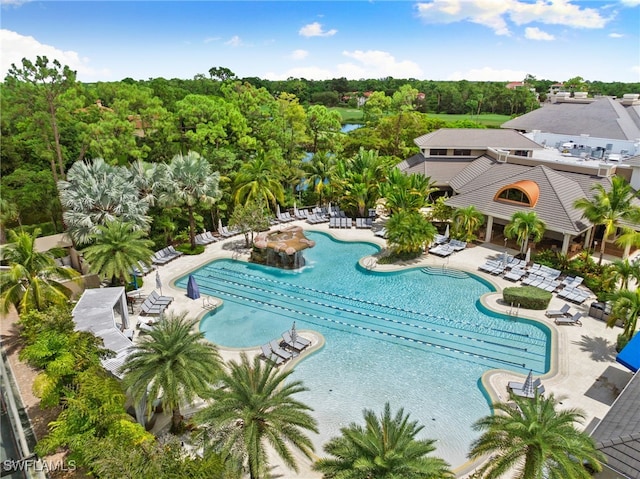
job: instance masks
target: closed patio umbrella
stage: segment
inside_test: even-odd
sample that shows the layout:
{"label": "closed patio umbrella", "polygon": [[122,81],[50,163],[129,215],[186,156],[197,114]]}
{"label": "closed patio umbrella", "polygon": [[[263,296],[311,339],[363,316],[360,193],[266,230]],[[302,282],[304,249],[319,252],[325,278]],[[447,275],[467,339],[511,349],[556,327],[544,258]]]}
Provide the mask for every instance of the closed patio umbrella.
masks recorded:
{"label": "closed patio umbrella", "polygon": [[199,287],[194,276],[195,275],[189,275],[187,286],[187,296],[191,299],[196,299],[200,298],[200,294]]}
{"label": "closed patio umbrella", "polygon": [[162,283],[160,278],[159,271],[156,271],[156,278],[155,276],[156,288],[160,289],[159,290],[161,296],[162,294]]}
{"label": "closed patio umbrella", "polygon": [[450,234],[450,228],[449,224],[447,224],[444,235],[444,237],[448,238]]}
{"label": "closed patio umbrella", "polygon": [[294,320],[290,331],[292,341],[295,342],[297,339],[296,324]]}
{"label": "closed patio umbrella", "polygon": [[531,248],[528,248],[525,257],[525,263],[529,264],[528,263],[530,262],[531,254]]}
{"label": "closed patio umbrella", "polygon": [[222,234],[222,229],[223,227],[221,218],[219,218],[218,225],[218,233],[221,234]]}
{"label": "closed patio umbrella", "polygon": [[530,370],[528,375],[522,387],[522,395],[525,397],[534,397],[535,395],[533,380],[532,370]]}

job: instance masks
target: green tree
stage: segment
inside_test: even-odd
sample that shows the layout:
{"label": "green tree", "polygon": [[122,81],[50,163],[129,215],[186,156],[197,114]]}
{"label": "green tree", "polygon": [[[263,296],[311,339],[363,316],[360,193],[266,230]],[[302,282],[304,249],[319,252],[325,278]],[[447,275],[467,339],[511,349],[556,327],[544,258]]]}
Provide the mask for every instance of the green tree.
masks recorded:
{"label": "green tree", "polygon": [[17,233],[9,230],[9,244],[3,246],[1,253],[2,261],[6,262],[8,269],[0,270],[0,312],[7,313],[12,305],[21,313],[27,312],[32,309],[41,310],[52,304],[66,304],[71,294],[70,289],[63,285],[60,281],[78,278],[79,274],[74,269],[57,266],[51,253],[37,251],[35,247],[35,239],[40,233],[40,229],[35,229],[33,236],[25,232]]}
{"label": "green tree", "polygon": [[243,205],[236,205],[229,221],[229,225],[238,229],[245,237],[245,244],[248,248],[253,241],[254,232],[258,232],[268,230],[270,226],[270,215],[263,202],[259,200]]}
{"label": "green tree", "polygon": [[410,421],[402,408],[393,416],[387,402],[383,412],[378,418],[372,410],[364,410],[365,427],[353,423],[346,427],[341,428],[341,436],[332,438],[324,447],[325,452],[334,457],[319,459],[314,465],[314,469],[323,473],[326,479],[393,479],[397,478],[414,479],[438,479],[455,477],[443,459],[427,456],[435,450],[434,440],[415,438],[424,427],[414,421]]}
{"label": "green tree", "polygon": [[484,223],[485,218],[483,214],[476,209],[473,205],[468,206],[468,207],[456,209],[453,214],[452,218],[453,222],[453,235],[460,238],[464,241],[469,242],[476,239],[476,232]]}
{"label": "green tree", "polygon": [[636,332],[638,317],[640,314],[640,290],[621,289],[621,290],[606,295],[607,300],[611,302],[612,306],[610,314],[607,321],[607,326],[613,328],[620,322],[623,324],[623,337],[630,340]]}
{"label": "green tree", "polygon": [[149,203],[140,197],[140,193],[132,179],[131,175],[126,168],[107,164],[103,159],[98,158],[90,162],[76,162],[69,170],[67,180],[59,182],[60,199],[65,210],[63,216],[69,234],[76,244],[83,245],[89,243],[91,236],[97,232],[98,225],[103,225],[116,220],[132,224],[137,229],[146,231],[152,219],[147,214]]}
{"label": "green tree", "polygon": [[474,429],[483,433],[472,445],[469,455],[470,459],[481,459],[491,454],[491,459],[485,462],[478,471],[480,477],[488,479],[506,477],[518,479],[545,478],[580,478],[587,479],[592,476],[585,466],[588,464],[593,470],[600,471],[604,457],[597,449],[593,440],[587,433],[577,430],[575,424],[584,420],[584,413],[576,409],[557,411],[557,401],[553,395],[546,397],[536,394],[535,399],[512,397],[515,405],[507,403],[495,403],[494,408],[496,413],[482,418],[474,424]]}
{"label": "green tree", "polygon": [[385,205],[391,214],[399,211],[406,210],[418,211],[428,205],[430,194],[437,190],[433,185],[431,178],[420,174],[416,174],[406,175],[398,169],[394,168],[388,174],[387,182],[380,184],[380,194],[385,200]]}
{"label": "green tree", "polygon": [[385,92],[375,91],[369,97],[363,107],[363,118],[366,123],[376,123],[391,107],[392,99],[386,96]]}
{"label": "green tree", "polygon": [[191,248],[195,249],[196,245],[195,240],[196,228],[194,215],[195,209],[200,203],[211,207],[221,195],[218,187],[219,183],[219,173],[211,171],[209,163],[197,153],[190,152],[186,155],[176,155],[172,160],[169,166],[169,174],[170,182],[167,186],[167,189],[160,194],[160,202],[167,205],[178,206],[186,206],[189,222],[189,235]]}
{"label": "green tree", "polygon": [[141,261],[150,267],[153,253],[151,249],[153,243],[143,238],[145,232],[135,229],[131,224],[118,221],[113,221],[104,225],[97,226],[98,232],[92,235],[93,243],[84,249],[83,255],[90,265],[90,271],[99,275],[103,278],[110,280],[112,285],[118,284],[123,285],[131,281],[131,276],[134,269],[139,267],[138,262]]}
{"label": "green tree", "polygon": [[315,154],[310,161],[303,164],[303,168],[306,173],[306,182],[309,188],[311,188],[317,196],[318,202],[320,204],[324,204],[325,192],[328,186],[330,178],[335,174],[336,164],[336,158],[334,154],[328,154],[321,155]]}
{"label": "green tree", "polygon": [[260,152],[255,158],[243,164],[235,179],[234,184],[235,189],[234,196],[234,201],[238,204],[244,204],[261,199],[274,210],[279,202],[281,205],[284,201],[284,190],[277,171],[277,163],[268,157],[265,152]]}
{"label": "green tree", "polygon": [[19,219],[21,224],[36,224],[51,221],[55,228],[59,225],[61,212],[60,203],[55,200],[58,193],[54,182],[49,172],[45,170],[36,171],[30,164],[16,169],[11,173],[1,177],[3,200],[14,206],[13,211],[9,210],[14,220]]}
{"label": "green tree", "polygon": [[209,446],[216,450],[226,452],[244,460],[251,479],[267,478],[269,466],[266,447],[268,443],[288,467],[298,471],[295,457],[292,453],[291,446],[310,458],[313,451],[311,440],[305,435],[304,430],[318,432],[316,421],[309,415],[310,408],[294,398],[296,394],[306,391],[301,381],[287,381],[293,370],[282,371],[263,361],[256,354],[252,363],[243,352],[239,362],[231,361],[228,365],[228,370],[221,379],[221,386],[212,392],[213,402],[196,416],[197,421],[205,425],[205,433]]}
{"label": "green tree", "polygon": [[504,228],[504,236],[510,239],[516,238],[517,245],[520,245],[520,253],[526,252],[530,239],[535,243],[542,239],[545,229],[545,225],[543,221],[539,219],[535,211],[518,211],[513,214],[510,221]]}
{"label": "green tree", "polygon": [[423,252],[425,245],[430,244],[435,237],[437,231],[430,221],[419,212],[415,211],[399,211],[391,216],[385,225],[387,232],[387,241],[391,250],[400,255],[406,254],[416,256]]}
{"label": "green tree", "polygon": [[49,159],[54,181],[65,178],[65,160],[58,121],[58,112],[63,94],[75,85],[76,79],[76,73],[67,66],[62,66],[58,60],[51,61],[45,56],[37,56],[35,63],[23,57],[20,68],[12,63],[5,80],[8,85],[15,87],[21,86],[23,104],[31,106],[30,114],[23,117],[35,125],[34,133],[39,130],[40,138],[45,138],[45,145],[40,153]]}
{"label": "green tree", "polygon": [[6,199],[6,197],[2,197],[0,200],[0,244],[6,244],[6,227],[14,222],[18,222],[19,225],[21,225],[21,219],[19,213],[18,208],[16,204]]}
{"label": "green tree", "polygon": [[575,201],[574,207],[581,210],[584,218],[588,219],[592,224],[603,226],[603,235],[601,240],[600,259],[601,263],[608,237],[615,232],[622,222],[631,222],[636,224],[640,222],[640,209],[631,202],[637,195],[625,179],[614,175],[609,191],[600,183],[594,184],[592,188],[594,193],[592,198],[581,198]]}
{"label": "green tree", "polygon": [[614,260],[610,265],[616,282],[619,282],[620,289],[628,289],[630,279],[632,278],[636,280],[636,282],[640,282],[640,265],[635,261],[631,262],[627,259]]}
{"label": "green tree", "polygon": [[196,398],[206,397],[219,375],[221,366],[218,352],[214,345],[205,340],[202,332],[195,333],[193,329],[198,320],[188,320],[184,314],[167,316],[151,329],[135,346],[132,353],[120,370],[124,375],[123,381],[129,393],[137,404],[145,400],[149,412],[155,399],[160,399],[163,409],[172,412],[171,431],[179,431],[182,423],[181,406],[191,402]]}
{"label": "green tree", "polygon": [[338,145],[337,141],[341,126],[341,118],[340,113],[336,110],[330,110],[322,105],[313,105],[308,108],[307,113],[307,125],[312,137],[311,148],[310,152],[315,153],[319,151],[335,151]]}

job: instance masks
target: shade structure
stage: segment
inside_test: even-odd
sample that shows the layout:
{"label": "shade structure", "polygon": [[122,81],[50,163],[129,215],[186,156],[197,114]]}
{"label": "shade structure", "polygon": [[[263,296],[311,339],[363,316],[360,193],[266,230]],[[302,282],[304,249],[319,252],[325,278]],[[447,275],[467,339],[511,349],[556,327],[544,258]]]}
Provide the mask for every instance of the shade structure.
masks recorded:
{"label": "shade structure", "polygon": [[532,370],[530,370],[528,375],[523,385],[522,390],[522,396],[527,397],[534,397],[535,395],[533,380]]}
{"label": "shade structure", "polygon": [[525,263],[529,263],[530,262],[531,254],[531,248],[528,248],[525,257]]}
{"label": "shade structure", "polygon": [[640,333],[636,333],[632,338],[617,356],[616,361],[635,373],[640,369]]}
{"label": "shade structure", "polygon": [[159,289],[160,293],[161,296],[162,294],[162,283],[160,278],[159,271],[156,271],[155,281],[156,283],[156,288]]}
{"label": "shade structure", "polygon": [[189,275],[187,286],[187,296],[191,299],[196,299],[200,298],[200,294],[199,287],[197,283],[194,275]]}

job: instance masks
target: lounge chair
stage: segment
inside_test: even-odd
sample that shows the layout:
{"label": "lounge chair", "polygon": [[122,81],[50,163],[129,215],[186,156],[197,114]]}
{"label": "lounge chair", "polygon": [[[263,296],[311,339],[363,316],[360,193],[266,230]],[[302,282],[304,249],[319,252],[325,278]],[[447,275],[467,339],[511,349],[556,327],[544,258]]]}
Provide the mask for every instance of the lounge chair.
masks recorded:
{"label": "lounge chair", "polygon": [[523,269],[518,268],[520,267],[513,267],[510,271],[505,274],[504,277],[505,279],[513,281],[517,281],[521,279],[522,277],[526,275],[526,271]]}
{"label": "lounge chair", "polygon": [[544,385],[541,384],[536,387],[534,387],[534,391],[533,394],[525,394],[524,390],[522,389],[512,389],[511,392],[515,395],[520,397],[533,398],[535,397],[536,391],[539,396],[541,396],[545,393],[545,389]]}
{"label": "lounge chair", "polygon": [[381,228],[381,229],[374,232],[374,235],[378,237],[384,238],[386,235],[386,228]]}
{"label": "lounge chair", "polygon": [[557,310],[547,310],[545,314],[547,317],[551,318],[560,317],[564,317],[570,314],[569,312],[570,310],[570,305],[566,303],[565,303],[561,309]]}
{"label": "lounge chair", "polygon": [[559,317],[555,318],[555,321],[556,325],[577,325],[582,326],[580,319],[584,316],[583,313],[576,312],[572,317]]}
{"label": "lounge chair", "polygon": [[311,344],[311,342],[305,338],[302,337],[298,334],[296,334],[295,342],[292,336],[290,329],[282,334],[283,341],[286,346],[295,351],[299,352],[303,350]]}
{"label": "lounge chair", "polygon": [[176,257],[179,257],[183,255],[184,253],[180,251],[175,250],[174,246],[173,245],[169,245],[167,249],[168,249],[169,253]]}
{"label": "lounge chair", "polygon": [[163,296],[159,294],[158,294],[155,290],[150,293],[149,297],[154,305],[157,304],[170,304],[173,300],[175,298],[168,296]]}
{"label": "lounge chair", "polygon": [[[514,381],[510,381],[508,384],[508,389],[511,390],[517,389],[521,390],[524,386],[524,382]],[[540,378],[536,378],[533,382],[533,388],[537,388],[541,386],[541,380]]]}
{"label": "lounge chair", "polygon": [[281,357],[286,361],[294,357],[294,353],[290,351],[283,349],[276,340],[272,340],[269,344],[270,347],[272,352]]}
{"label": "lounge chair", "polygon": [[156,304],[148,303],[146,300],[141,306],[140,314],[149,315],[157,315],[162,314],[167,307],[167,304]]}
{"label": "lounge chair", "polygon": [[269,344],[265,344],[261,346],[262,353],[262,357],[266,360],[278,366],[282,364],[285,360],[281,357],[272,352],[271,348],[270,348]]}

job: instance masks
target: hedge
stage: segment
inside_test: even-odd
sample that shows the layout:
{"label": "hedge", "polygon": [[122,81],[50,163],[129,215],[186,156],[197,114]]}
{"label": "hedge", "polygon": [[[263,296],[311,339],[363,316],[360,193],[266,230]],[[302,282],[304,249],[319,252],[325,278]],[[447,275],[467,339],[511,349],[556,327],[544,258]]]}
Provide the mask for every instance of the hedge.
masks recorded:
{"label": "hedge", "polygon": [[522,308],[536,310],[542,310],[547,309],[552,297],[552,293],[533,286],[523,286],[521,287],[508,287],[503,290],[503,300],[508,304],[518,305]]}

